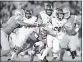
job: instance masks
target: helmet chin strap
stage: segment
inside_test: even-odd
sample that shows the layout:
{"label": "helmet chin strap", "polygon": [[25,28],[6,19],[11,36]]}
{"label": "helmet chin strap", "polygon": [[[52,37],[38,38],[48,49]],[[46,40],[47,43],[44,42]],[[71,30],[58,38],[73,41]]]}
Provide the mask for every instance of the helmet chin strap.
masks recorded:
{"label": "helmet chin strap", "polygon": [[46,15],[51,16],[53,14],[48,14]]}

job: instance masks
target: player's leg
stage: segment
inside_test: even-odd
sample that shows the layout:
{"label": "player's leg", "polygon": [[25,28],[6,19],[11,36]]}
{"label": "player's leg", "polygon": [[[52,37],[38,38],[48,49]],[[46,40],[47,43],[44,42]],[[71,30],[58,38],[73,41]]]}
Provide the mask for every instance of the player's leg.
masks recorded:
{"label": "player's leg", "polygon": [[44,56],[48,56],[47,55],[50,49],[51,50],[52,49],[52,45],[53,37],[49,35],[47,37],[47,46],[43,53],[41,57],[41,61],[42,60],[46,57]]}
{"label": "player's leg", "polygon": [[22,27],[22,31],[19,32],[18,38],[16,46],[18,47],[22,47],[23,48],[18,48],[20,49],[16,52],[17,56],[23,49],[25,45],[26,41],[30,35],[33,31],[33,29],[30,30],[26,29],[24,31]]}
{"label": "player's leg", "polygon": [[76,36],[72,36],[71,35],[70,40],[69,46],[71,50],[72,59],[74,59],[76,55],[76,51],[77,47],[78,43],[77,45],[78,41],[78,34],[74,35]]}
{"label": "player's leg", "polygon": [[25,47],[24,48],[26,41],[30,35],[33,31],[33,28],[31,32],[30,31],[25,29],[24,31],[23,28],[21,32],[20,30],[19,33],[17,41],[16,46],[20,48],[16,51],[15,55],[14,53],[10,59],[13,60],[13,58],[15,58],[18,54],[22,52]]}
{"label": "player's leg", "polygon": [[30,62],[33,62],[34,58],[34,57],[38,52],[39,46],[35,45],[34,44],[33,49],[31,56]]}
{"label": "player's leg", "polygon": [[77,45],[78,43],[77,50],[76,51],[78,56],[82,55],[81,54],[81,53],[82,41],[81,34],[80,32],[78,36],[78,40]]}
{"label": "player's leg", "polygon": [[2,56],[9,53],[10,52],[10,48],[8,40],[8,35],[1,30],[1,48],[2,46],[1,52],[1,56]]}
{"label": "player's leg", "polygon": [[63,57],[65,52],[65,48],[61,48],[60,52],[59,61],[63,61]]}
{"label": "player's leg", "polygon": [[25,47],[25,42],[22,46],[18,47],[18,48],[15,53],[11,54],[13,55],[7,60],[10,61],[8,60],[13,60],[17,57],[19,53],[23,52],[23,50]]}
{"label": "player's leg", "polygon": [[56,60],[59,56],[60,48],[59,42],[61,41],[59,39],[55,38],[53,40],[53,56]]}
{"label": "player's leg", "polygon": [[17,55],[23,51],[23,48],[25,43],[23,42],[24,40],[24,36],[19,36],[16,43],[16,47],[18,47],[18,48],[14,54],[13,53],[10,59],[13,60]]}
{"label": "player's leg", "polygon": [[82,52],[81,48],[82,50],[82,40],[83,39],[79,38],[78,45],[77,51],[77,55],[80,56],[81,54],[81,50]]}
{"label": "player's leg", "polygon": [[62,61],[63,59],[64,54],[68,47],[69,41],[68,37],[65,33],[63,37],[60,41],[60,49],[61,47],[60,54],[59,61]]}
{"label": "player's leg", "polygon": [[[24,36],[24,33],[21,33],[20,31],[19,35],[17,35],[17,37],[18,39],[16,40],[16,44],[15,45],[16,45],[16,47],[18,47],[18,49],[16,50],[16,52],[12,54],[12,56],[8,60],[14,60],[16,58],[16,56],[18,56],[19,53],[21,53],[23,51],[23,47],[25,43],[24,42],[25,42],[25,36]],[[22,36],[20,36],[21,34]],[[23,35],[22,34],[23,34]],[[23,41],[24,41],[24,42]]]}
{"label": "player's leg", "polygon": [[79,41],[78,51],[77,55],[83,55],[81,54],[82,52],[82,26],[79,30],[78,34],[79,32],[78,39],[79,37]]}

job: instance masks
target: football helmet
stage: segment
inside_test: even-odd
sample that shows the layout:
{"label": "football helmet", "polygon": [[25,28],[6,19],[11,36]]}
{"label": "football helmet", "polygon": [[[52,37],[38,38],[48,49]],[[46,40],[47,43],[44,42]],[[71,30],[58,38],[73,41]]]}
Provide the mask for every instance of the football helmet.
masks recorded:
{"label": "football helmet", "polygon": [[47,15],[51,16],[51,15],[53,11],[53,4],[50,2],[45,2],[44,4],[44,8],[46,12]]}
{"label": "football helmet", "polygon": [[25,17],[27,18],[31,18],[32,14],[32,9],[25,9]]}
{"label": "football helmet", "polygon": [[25,13],[23,9],[16,9],[14,13],[14,15],[19,16],[25,16]]}
{"label": "football helmet", "polygon": [[65,13],[64,16],[64,18],[68,18],[70,15],[70,10],[67,8],[63,8],[63,12]]}
{"label": "football helmet", "polygon": [[59,8],[56,9],[56,13],[57,19],[58,17],[61,21],[64,17],[63,9]]}

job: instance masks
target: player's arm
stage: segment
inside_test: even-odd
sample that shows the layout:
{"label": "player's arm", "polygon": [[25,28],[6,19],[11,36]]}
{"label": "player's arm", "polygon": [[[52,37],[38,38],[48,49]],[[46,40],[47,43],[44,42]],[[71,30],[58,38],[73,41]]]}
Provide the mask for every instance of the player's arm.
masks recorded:
{"label": "player's arm", "polygon": [[35,24],[30,24],[23,22],[23,18],[19,17],[15,19],[18,21],[16,21],[17,23],[18,24],[22,26],[29,27],[37,27],[39,25]]}
{"label": "player's arm", "polygon": [[35,24],[31,24],[25,23],[22,21],[17,21],[18,24],[22,26],[29,27],[37,27],[37,25]]}
{"label": "player's arm", "polygon": [[45,23],[44,25],[42,18],[40,14],[37,15],[36,25],[37,23],[39,27],[45,27],[46,25]]}

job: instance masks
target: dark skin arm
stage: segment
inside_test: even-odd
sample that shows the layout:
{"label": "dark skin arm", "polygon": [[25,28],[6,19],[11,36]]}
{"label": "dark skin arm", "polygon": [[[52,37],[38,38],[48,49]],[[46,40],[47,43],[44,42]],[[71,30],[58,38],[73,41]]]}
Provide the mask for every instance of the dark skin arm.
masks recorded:
{"label": "dark skin arm", "polygon": [[19,17],[15,20],[17,20],[16,23],[22,26],[29,27],[37,27],[39,25],[35,24],[30,24],[23,22],[23,18],[21,17]]}
{"label": "dark skin arm", "polygon": [[37,22],[41,25],[45,25],[43,26],[47,28],[46,29],[42,29],[47,32],[47,34],[51,35],[55,37],[57,35],[53,33],[56,32],[51,29],[52,28],[47,27],[47,23],[43,23],[43,22],[42,18],[40,14],[38,14],[38,21]]}
{"label": "dark skin arm", "polygon": [[37,24],[31,24],[25,23],[22,21],[17,21],[18,24],[22,26],[29,27],[37,27]]}
{"label": "dark skin arm", "polygon": [[23,22],[23,18],[19,17],[17,20],[17,24],[22,25],[20,26],[31,27],[42,27],[46,25],[44,24],[37,24],[39,23],[30,24]]}

